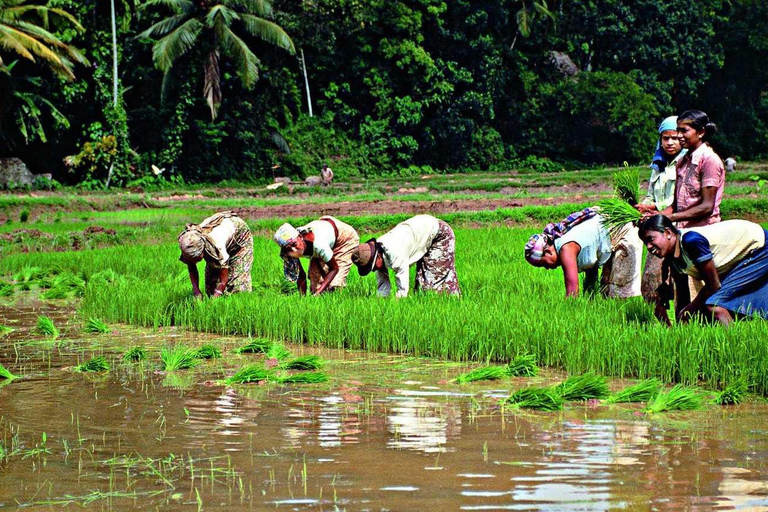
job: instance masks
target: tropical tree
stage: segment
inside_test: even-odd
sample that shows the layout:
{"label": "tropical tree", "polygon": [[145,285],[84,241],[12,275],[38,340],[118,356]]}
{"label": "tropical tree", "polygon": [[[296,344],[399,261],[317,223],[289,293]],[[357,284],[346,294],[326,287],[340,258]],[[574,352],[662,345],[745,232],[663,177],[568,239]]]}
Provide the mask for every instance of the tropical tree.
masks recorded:
{"label": "tropical tree", "polygon": [[[48,30],[49,20],[53,17],[61,19],[81,32],[83,28],[73,16],[63,9],[49,7],[47,3],[43,5],[27,4],[27,0],[0,0],[0,68],[7,69],[3,59],[3,52],[12,53],[33,62],[41,62],[48,66],[54,73],[69,80],[74,78],[73,68],[75,63],[87,64],[87,60],[78,49],[63,42]],[[35,23],[35,18],[42,22],[43,27]]]}
{"label": "tropical tree", "polygon": [[547,18],[554,22],[555,18],[549,9],[546,0],[519,0],[520,7],[515,13],[515,18],[517,30],[510,47],[511,51],[515,46],[518,36],[529,37],[533,23],[539,18]]}
{"label": "tropical tree", "polygon": [[160,38],[153,45],[153,59],[156,67],[164,73],[163,89],[165,90],[169,73],[175,62],[199,42],[205,45],[204,80],[204,96],[211,110],[212,119],[215,119],[222,98],[219,59],[221,54],[228,56],[235,62],[240,80],[246,88],[252,88],[259,77],[260,61],[243,38],[235,33],[234,28],[241,29],[248,35],[258,38],[295,54],[295,50],[292,40],[280,26],[266,19],[273,13],[270,0],[150,0],[143,7],[165,6],[174,11],[172,15],[156,23],[138,36],[146,38]]}

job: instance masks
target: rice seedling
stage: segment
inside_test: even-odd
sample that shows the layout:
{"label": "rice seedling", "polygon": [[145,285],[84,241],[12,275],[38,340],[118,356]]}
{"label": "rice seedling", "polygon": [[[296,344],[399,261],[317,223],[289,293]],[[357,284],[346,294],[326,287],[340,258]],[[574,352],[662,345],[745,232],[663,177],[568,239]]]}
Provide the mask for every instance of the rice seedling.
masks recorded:
{"label": "rice seedling", "polygon": [[279,361],[284,359],[290,356],[290,352],[283,344],[279,343],[273,343],[268,349],[266,353],[267,359],[273,359]]}
{"label": "rice seedling", "polygon": [[146,351],[143,347],[131,347],[123,356],[123,360],[129,362],[134,362],[143,361],[147,359],[148,355]]}
{"label": "rice seedling", "polygon": [[329,378],[322,372],[308,372],[302,373],[278,377],[277,380],[280,383],[297,383],[306,384],[326,382]]}
{"label": "rice seedling", "polygon": [[653,313],[653,309],[645,300],[640,297],[635,297],[637,298],[628,299],[624,307],[624,314],[627,322],[633,322],[639,324],[655,324],[657,321]]}
{"label": "rice seedling", "polygon": [[739,405],[748,391],[748,385],[746,381],[742,379],[740,379],[728,385],[715,396],[714,403],[721,405]]}
{"label": "rice seedling", "polygon": [[13,374],[8,370],[0,363],[0,379],[5,379],[12,380],[17,378],[19,377]]}
{"label": "rice seedling", "polygon": [[91,333],[99,333],[103,334],[111,332],[109,326],[100,320],[96,318],[91,317],[86,323],[83,329],[84,332]]}
{"label": "rice seedling", "polygon": [[199,359],[212,359],[221,358],[222,354],[220,349],[210,344],[205,344],[197,349],[196,356]]}
{"label": "rice seedling", "polygon": [[660,391],[662,384],[658,379],[648,379],[627,387],[617,392],[610,395],[606,400],[607,403],[624,403],[647,402],[653,399]]}
{"label": "rice seedling", "polygon": [[2,337],[16,330],[12,328],[4,325],[0,324],[0,337]]}
{"label": "rice seedling", "polygon": [[531,354],[520,354],[513,359],[507,366],[507,372],[509,376],[516,377],[532,377],[538,374],[539,369],[536,365],[536,357]]}
{"label": "rice seedling", "polygon": [[36,328],[36,332],[47,337],[55,339],[59,336],[59,332],[51,318],[44,316],[38,316],[37,321]]}
{"label": "rice seedling", "polygon": [[7,283],[3,283],[1,284],[0,285],[0,297],[5,297],[12,296],[14,292],[14,288],[13,285]]}
{"label": "rice seedling", "polygon": [[655,413],[682,410],[694,410],[702,407],[702,398],[697,390],[678,384],[672,388],[667,392],[663,392],[656,395],[653,400],[649,402],[645,412],[650,414]]}
{"label": "rice seedling", "polygon": [[537,388],[535,387],[529,387],[518,390],[507,399],[507,402],[518,408],[524,408],[547,411],[557,411],[563,408],[564,401],[562,397],[550,387]]}
{"label": "rice seedling", "polygon": [[93,358],[86,362],[76,366],[75,371],[80,372],[95,372],[108,371],[111,367],[103,356],[99,356],[94,358]]}
{"label": "rice seedling", "polygon": [[270,340],[262,338],[255,338],[257,339],[252,339],[247,343],[241,347],[234,350],[235,353],[266,353],[270,348],[273,344]]}
{"label": "rice seedling", "polygon": [[228,384],[258,382],[266,380],[273,374],[261,364],[257,363],[257,364],[246,365],[239,370],[233,375],[223,381]]}
{"label": "rice seedling", "polygon": [[78,276],[70,272],[63,272],[55,276],[50,286],[50,289],[41,294],[41,298],[48,300],[69,298],[73,296],[82,296],[85,286],[85,281]]}
{"label": "rice seedling", "polygon": [[642,214],[629,204],[619,199],[605,199],[598,202],[597,206],[600,208],[600,214],[602,218],[602,224],[609,232],[613,237],[626,224],[632,222],[637,222],[642,218]]}
{"label": "rice seedling", "polygon": [[469,372],[460,375],[454,380],[460,384],[484,380],[496,380],[504,378],[508,376],[508,372],[507,367],[499,366],[488,366],[474,369]]}
{"label": "rice seedling", "polygon": [[196,350],[180,344],[169,347],[166,347],[161,350],[161,358],[163,370],[170,371],[193,368],[199,364]]}
{"label": "rice seedling", "polygon": [[43,276],[44,272],[40,267],[25,265],[12,276],[14,280],[22,289],[26,290],[30,289],[30,286]]}
{"label": "rice seedling", "polygon": [[615,192],[618,197],[630,205],[636,205],[639,201],[639,189],[640,181],[638,168],[632,168],[627,167],[612,174]]}
{"label": "rice seedling", "polygon": [[594,399],[601,399],[605,398],[609,395],[610,391],[605,377],[598,376],[591,372],[578,376],[571,376],[563,382],[553,387],[553,391],[560,395],[566,401],[580,401]]}
{"label": "rice seedling", "polygon": [[309,355],[305,356],[301,356],[285,362],[279,365],[279,369],[294,370],[314,370],[321,369],[324,365],[324,361],[319,356],[313,355]]}

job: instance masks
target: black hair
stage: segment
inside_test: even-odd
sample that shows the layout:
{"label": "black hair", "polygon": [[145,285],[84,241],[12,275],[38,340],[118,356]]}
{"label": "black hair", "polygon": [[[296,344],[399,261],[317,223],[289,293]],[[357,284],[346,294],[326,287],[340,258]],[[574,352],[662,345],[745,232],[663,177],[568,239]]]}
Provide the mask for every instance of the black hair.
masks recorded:
{"label": "black hair", "polygon": [[686,124],[698,131],[704,131],[703,141],[707,142],[718,130],[716,124],[710,122],[708,115],[704,112],[699,110],[687,110],[678,116],[678,124]]}
{"label": "black hair", "polygon": [[675,226],[669,218],[661,214],[657,214],[639,222],[638,231],[641,238],[643,233],[647,231],[655,231],[663,233],[666,229],[670,229],[674,234],[679,234],[679,230]]}

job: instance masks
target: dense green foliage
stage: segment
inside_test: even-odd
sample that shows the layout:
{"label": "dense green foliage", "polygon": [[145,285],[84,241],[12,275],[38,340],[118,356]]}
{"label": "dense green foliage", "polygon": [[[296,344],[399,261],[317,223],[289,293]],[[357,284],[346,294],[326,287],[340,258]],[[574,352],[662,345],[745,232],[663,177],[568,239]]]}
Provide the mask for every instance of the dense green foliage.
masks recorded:
{"label": "dense green foliage", "polygon": [[[1,46],[0,83],[0,136],[9,143],[0,145],[0,156],[20,156],[37,172],[52,172],[59,181],[101,188],[111,167],[113,184],[141,186],[232,179],[246,181],[282,175],[297,177],[316,172],[323,160],[330,162],[338,177],[409,174],[446,170],[530,168],[543,171],[560,169],[569,162],[646,162],[650,156],[659,119],[687,108],[705,109],[722,130],[714,142],[720,154],[753,159],[768,156],[768,67],[768,4],[755,0],[696,2],[561,0],[452,0],[322,0],[311,2],[214,0],[204,2],[117,0],[118,103],[113,105],[110,2],[94,0],[3,0],[0,9],[18,4],[50,7],[71,14],[40,19],[37,7],[24,15],[84,59],[69,59],[73,82],[49,78],[57,71]],[[315,117],[309,118],[300,55],[306,64]],[[171,5],[187,17],[175,18],[164,6]],[[26,120],[26,134],[17,129],[19,119]],[[156,177],[150,166],[166,169]]]}

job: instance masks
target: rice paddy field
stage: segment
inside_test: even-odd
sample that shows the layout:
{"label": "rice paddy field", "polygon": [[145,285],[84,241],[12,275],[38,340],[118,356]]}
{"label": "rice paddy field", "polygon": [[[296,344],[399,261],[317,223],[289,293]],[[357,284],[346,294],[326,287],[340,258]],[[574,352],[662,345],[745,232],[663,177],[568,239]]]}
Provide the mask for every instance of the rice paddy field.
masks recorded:
{"label": "rice paddy field", "polygon": [[[343,185],[337,190],[266,193],[236,189],[216,194],[204,189],[168,194],[1,196],[4,223],[0,231],[0,508],[168,509],[389,510],[567,510],[768,509],[768,403],[768,329],[763,321],[739,321],[730,329],[705,325],[663,327],[640,300],[614,301],[591,296],[565,301],[561,272],[532,268],[522,259],[522,245],[540,225],[612,195],[605,170],[537,175],[429,176],[427,191],[414,190],[413,182],[385,180]],[[345,290],[319,297],[300,297],[282,278],[282,262],[269,235],[285,220],[298,224],[329,211],[359,229],[362,238],[379,235],[411,214],[430,211],[452,224],[456,234],[460,298],[418,294],[400,300],[375,298],[375,278],[360,278],[353,268]],[[185,266],[179,262],[176,236],[183,226],[224,208],[238,210],[254,231],[253,293],[194,301]],[[764,171],[756,164],[728,186],[724,217],[768,221],[768,199],[748,179]]]}

